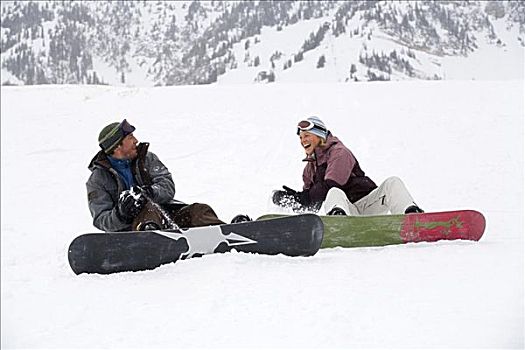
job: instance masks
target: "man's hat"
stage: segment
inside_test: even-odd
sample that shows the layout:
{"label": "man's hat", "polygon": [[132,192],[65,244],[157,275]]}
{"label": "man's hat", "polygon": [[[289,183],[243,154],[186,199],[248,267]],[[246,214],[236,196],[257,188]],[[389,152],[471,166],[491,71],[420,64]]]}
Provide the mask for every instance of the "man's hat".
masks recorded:
{"label": "man's hat", "polygon": [[125,118],[121,123],[116,122],[112,123],[103,128],[99,135],[98,141],[100,146],[106,154],[112,154],[124,138],[135,131],[135,127],[128,123]]}

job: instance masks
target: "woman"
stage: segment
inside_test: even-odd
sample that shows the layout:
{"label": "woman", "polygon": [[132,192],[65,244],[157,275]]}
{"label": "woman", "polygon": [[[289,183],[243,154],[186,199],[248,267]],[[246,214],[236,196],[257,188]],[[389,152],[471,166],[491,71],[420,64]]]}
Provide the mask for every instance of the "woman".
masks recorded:
{"label": "woman", "polygon": [[312,211],[317,212],[324,203],[324,212],[328,215],[360,215],[403,214],[423,212],[416,204],[402,181],[397,177],[391,177],[387,179],[378,187],[370,178],[366,176],[352,152],[336,137],[332,135],[323,122],[318,117],[311,117],[298,123],[297,130],[301,145],[305,149],[306,157],[303,161],[307,162],[303,172],[303,190],[299,192],[283,185],[284,190],[274,191],[273,202],[280,206],[292,208],[295,212]]}

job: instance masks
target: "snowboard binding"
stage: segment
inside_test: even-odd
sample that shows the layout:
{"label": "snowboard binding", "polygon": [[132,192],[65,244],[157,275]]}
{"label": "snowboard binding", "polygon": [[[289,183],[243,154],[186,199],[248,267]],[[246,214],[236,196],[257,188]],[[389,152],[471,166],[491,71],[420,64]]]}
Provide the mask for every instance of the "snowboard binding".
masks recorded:
{"label": "snowboard binding", "polygon": [[160,225],[157,223],[153,221],[145,221],[147,222],[142,222],[137,225],[137,231],[149,231],[160,230],[162,229]]}

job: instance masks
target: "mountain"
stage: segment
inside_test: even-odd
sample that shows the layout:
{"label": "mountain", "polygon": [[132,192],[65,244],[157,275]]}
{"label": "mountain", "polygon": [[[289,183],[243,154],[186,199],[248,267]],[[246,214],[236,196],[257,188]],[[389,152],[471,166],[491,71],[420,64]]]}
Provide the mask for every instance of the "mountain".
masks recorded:
{"label": "mountain", "polygon": [[[483,64],[472,77],[480,77],[477,72],[523,78],[523,53],[525,45],[525,6],[523,1],[206,1],[117,1],[14,1],[1,3],[1,54],[2,84],[103,84],[137,86],[153,86],[225,83],[329,81],[334,82],[419,79],[452,79],[457,72],[464,74],[465,63],[459,69],[454,63],[457,59],[474,58],[480,53],[489,58],[490,64]],[[466,65],[479,66],[481,60],[471,59]]]}

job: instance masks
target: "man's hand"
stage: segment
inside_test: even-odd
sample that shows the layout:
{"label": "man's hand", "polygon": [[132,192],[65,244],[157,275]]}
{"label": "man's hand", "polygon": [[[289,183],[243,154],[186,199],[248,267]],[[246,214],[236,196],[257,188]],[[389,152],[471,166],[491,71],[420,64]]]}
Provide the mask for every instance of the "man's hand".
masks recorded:
{"label": "man's hand", "polygon": [[140,186],[136,185],[131,188],[131,192],[136,194],[137,195],[145,195],[147,198],[152,199],[153,199],[155,195],[153,186],[146,185]]}
{"label": "man's hand", "polygon": [[146,198],[140,193],[136,193],[132,187],[132,190],[127,190],[121,193],[117,206],[117,214],[123,221],[130,224],[133,220],[139,213],[142,209],[146,203]]}

